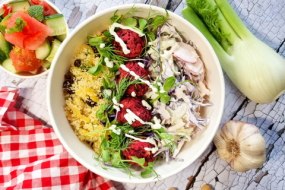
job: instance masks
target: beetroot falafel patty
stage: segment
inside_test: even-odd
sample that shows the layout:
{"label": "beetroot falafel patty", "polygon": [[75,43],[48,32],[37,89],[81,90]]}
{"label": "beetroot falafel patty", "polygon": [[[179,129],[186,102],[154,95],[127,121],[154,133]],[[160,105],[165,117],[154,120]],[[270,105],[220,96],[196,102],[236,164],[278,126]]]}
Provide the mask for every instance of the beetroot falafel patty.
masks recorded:
{"label": "beetroot falafel patty", "polygon": [[122,47],[121,46],[118,42],[114,41],[113,43],[116,54],[120,55],[127,58],[135,58],[140,56],[145,46],[145,41],[144,37],[140,37],[137,33],[127,29],[118,29],[120,30],[116,31],[117,35],[121,38],[126,45],[127,47],[130,51],[130,53],[126,54],[122,51]]}
{"label": "beetroot falafel patty", "polygon": [[[143,142],[135,140],[131,142],[127,149],[123,150],[122,153],[124,157],[128,160],[132,160],[133,155],[134,156],[138,158],[144,158],[145,160],[144,166],[147,166],[149,162],[153,162],[155,159],[151,151],[150,150],[146,150],[146,148],[148,148],[150,149],[154,147],[154,145],[150,143],[146,142]],[[136,165],[138,164],[131,162],[130,162],[131,164]]]}
{"label": "beetroot falafel patty", "polygon": [[[141,97],[145,95],[149,88],[148,85],[144,84],[133,84],[128,87],[125,93],[129,96],[132,96],[132,92],[133,94],[134,92],[136,97]],[[138,65],[138,63],[134,62],[129,62],[125,64],[125,66],[143,79],[148,79],[149,71],[146,69]],[[127,77],[131,79],[132,80],[134,80],[134,78],[130,73],[125,71],[121,68],[119,70],[120,74],[119,79],[120,80]]]}
{"label": "beetroot falafel patty", "polygon": [[[123,106],[119,112],[118,111],[117,119],[119,123],[126,123],[127,121],[127,120],[124,115],[128,116],[127,113],[127,109],[128,109],[132,112],[138,117],[142,120],[146,122],[150,121],[152,119],[151,110],[149,110],[145,107],[142,104],[142,99],[138,98],[128,97],[120,101],[120,105],[121,103]],[[143,125],[140,121],[136,120],[131,123],[132,128],[133,127],[139,127]]]}

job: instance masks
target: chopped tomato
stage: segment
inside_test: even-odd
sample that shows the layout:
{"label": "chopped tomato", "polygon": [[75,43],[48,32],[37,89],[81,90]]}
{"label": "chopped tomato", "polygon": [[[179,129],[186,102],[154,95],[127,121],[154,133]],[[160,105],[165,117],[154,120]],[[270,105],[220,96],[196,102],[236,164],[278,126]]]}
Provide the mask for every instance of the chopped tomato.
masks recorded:
{"label": "chopped tomato", "polygon": [[11,51],[10,53],[10,57],[16,70],[20,72],[27,72],[34,71],[38,69],[42,66],[42,61],[36,58],[35,51],[23,49],[15,46]]}
{"label": "chopped tomato", "polygon": [[44,1],[43,0],[43,4],[42,4],[44,8],[44,15],[47,16],[52,15],[57,13],[49,4]]}
{"label": "chopped tomato", "polygon": [[11,6],[7,4],[3,4],[3,12],[4,10],[3,15],[4,17],[11,13],[12,11],[12,7]]}
{"label": "chopped tomato", "polygon": [[42,5],[44,9],[44,15],[47,16],[52,15],[57,13],[48,3],[42,0],[31,0],[31,3],[35,5]]}
{"label": "chopped tomato", "polygon": [[51,29],[45,25],[24,12],[15,12],[17,13],[13,13],[11,17],[4,23],[6,25],[7,29],[15,27],[16,23],[16,20],[19,18],[23,20],[25,24],[21,32],[5,33],[4,35],[6,40],[14,45],[24,49],[33,50],[37,49],[45,40],[49,35],[51,33]]}

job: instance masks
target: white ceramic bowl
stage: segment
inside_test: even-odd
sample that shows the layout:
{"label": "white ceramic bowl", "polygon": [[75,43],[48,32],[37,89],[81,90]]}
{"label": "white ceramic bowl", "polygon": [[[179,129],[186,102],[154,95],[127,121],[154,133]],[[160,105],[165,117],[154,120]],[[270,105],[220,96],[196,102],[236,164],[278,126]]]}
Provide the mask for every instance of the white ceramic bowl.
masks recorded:
{"label": "white ceramic bowl", "polygon": [[[178,157],[185,161],[173,161],[154,167],[160,178],[150,178],[132,177],[116,168],[103,169],[94,158],[94,153],[92,149],[80,141],[75,134],[69,124],[64,111],[64,99],[62,86],[65,74],[68,70],[73,56],[75,47],[86,42],[86,37],[90,34],[107,29],[110,24],[110,18],[117,9],[120,13],[124,13],[135,5],[128,5],[118,6],[101,12],[89,18],[82,23],[71,33],[63,44],[58,53],[49,74],[48,81],[48,108],[52,124],[58,137],[68,152],[78,161],[87,168],[96,173],[107,178],[117,181],[131,183],[147,183],[163,179],[179,172],[191,164],[204,152],[211,142],[219,126],[222,115],[224,103],[224,80],[222,71],[218,59],[209,43],[199,31],[185,20],[173,13],[169,12],[170,22],[180,31],[185,38],[192,41],[197,47],[206,66],[208,83],[211,90],[210,100],[214,105],[208,109],[206,114],[210,119],[209,125],[205,131],[191,142],[186,145]],[[135,4],[139,11],[136,16],[147,17],[150,9],[154,12],[165,14],[165,10],[157,7],[141,4]]]}
{"label": "white ceramic bowl", "polygon": [[[42,76],[46,75],[49,71],[51,69],[46,70],[43,72],[33,75],[23,75],[15,73],[13,73],[9,71],[3,67],[2,66],[0,63],[0,70],[1,70],[12,76],[19,78],[26,79],[36,78]],[[48,0],[45,0],[47,4],[51,6],[56,12],[62,14],[62,13],[53,3]],[[7,4],[16,0],[7,0],[2,3],[1,3],[0,7],[1,7],[5,4]],[[69,28],[66,20],[65,18],[65,23],[67,30],[67,35],[69,31]],[[53,64],[52,62],[51,64]]]}

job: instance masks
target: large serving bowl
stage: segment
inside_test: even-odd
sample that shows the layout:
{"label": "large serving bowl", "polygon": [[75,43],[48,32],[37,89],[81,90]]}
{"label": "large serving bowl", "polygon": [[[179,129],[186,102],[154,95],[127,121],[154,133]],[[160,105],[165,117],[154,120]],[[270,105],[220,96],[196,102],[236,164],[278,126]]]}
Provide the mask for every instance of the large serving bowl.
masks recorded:
{"label": "large serving bowl", "polygon": [[[11,76],[23,79],[28,79],[40,77],[46,75],[49,71],[50,69],[45,70],[36,74],[25,74],[13,73],[9,71],[0,64],[0,69],[1,70],[5,72],[9,75],[11,75]],[[57,12],[57,13],[62,14],[61,10],[54,4],[50,1],[49,0],[45,0],[46,3],[53,9]],[[17,1],[18,0],[7,0],[0,3],[0,4],[1,9],[5,3],[6,4]],[[66,19],[65,20],[65,25],[68,35],[69,29]],[[52,66],[53,62],[53,60],[51,64]]]}
{"label": "large serving bowl", "polygon": [[117,13],[124,13],[135,6],[139,11],[136,16],[147,17],[150,11],[165,14],[165,9],[159,8],[154,6],[139,4],[134,4],[115,7],[101,12],[91,17],[83,22],[70,34],[59,50],[56,56],[48,78],[48,106],[51,122],[58,137],[68,152],[78,161],[87,168],[96,173],[107,178],[117,181],[131,183],[145,183],[163,179],[179,172],[199,158],[209,145],[218,129],[222,115],[224,103],[224,80],[222,71],[218,59],[209,43],[206,39],[197,29],[182,18],[169,11],[170,22],[178,29],[187,40],[191,40],[195,45],[200,53],[205,65],[207,72],[207,77],[208,85],[211,90],[210,101],[214,104],[205,111],[210,120],[210,122],[206,129],[192,141],[184,146],[178,157],[178,161],[172,161],[156,166],[155,169],[159,177],[143,178],[136,176],[132,176],[118,169],[110,167],[102,168],[98,161],[94,159],[94,153],[92,149],[78,139],[66,118],[64,107],[65,101],[62,86],[65,74],[69,69],[76,47],[86,42],[87,36],[105,30],[111,24],[110,19],[116,10],[120,11]]}

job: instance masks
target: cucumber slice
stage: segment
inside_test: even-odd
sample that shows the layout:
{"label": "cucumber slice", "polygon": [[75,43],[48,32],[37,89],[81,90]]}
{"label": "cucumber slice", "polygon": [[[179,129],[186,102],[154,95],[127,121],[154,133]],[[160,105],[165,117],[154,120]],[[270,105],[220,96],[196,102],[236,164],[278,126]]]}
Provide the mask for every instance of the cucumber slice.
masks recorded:
{"label": "cucumber slice", "polygon": [[51,51],[47,58],[46,59],[47,61],[52,62],[53,59],[57,51],[60,46],[61,42],[59,40],[55,39],[52,41]]}
{"label": "cucumber slice", "polygon": [[66,37],[68,35],[64,34],[62,35],[56,36],[56,38],[62,42]]}
{"label": "cucumber slice", "polygon": [[51,64],[52,63],[46,60],[44,61],[43,61],[42,65],[44,69],[44,70],[48,70],[50,68]]}
{"label": "cucumber slice", "polygon": [[49,16],[45,17],[45,21],[44,21],[47,26],[51,29],[52,29],[52,34],[51,32],[50,36],[57,36],[62,35],[67,33],[67,29],[65,19],[63,15],[61,14],[56,14]]}
{"label": "cucumber slice", "polygon": [[51,48],[50,43],[46,40],[42,45],[35,50],[36,58],[42,60],[46,58],[48,58],[46,57],[50,54]]}
{"label": "cucumber slice", "polygon": [[25,0],[17,0],[19,1],[14,1],[9,3],[9,4],[12,8],[12,12],[25,11],[27,11],[29,9],[30,5],[29,1]]}
{"label": "cucumber slice", "polygon": [[9,53],[11,49],[11,48],[10,44],[6,41],[2,33],[0,33],[0,43],[1,57],[2,57],[4,58],[0,60],[1,62],[5,60],[5,59],[9,57]]}
{"label": "cucumber slice", "polygon": [[10,59],[6,59],[2,64],[3,67],[7,70],[13,73],[17,73],[16,69],[15,68],[11,59],[9,58]]}

